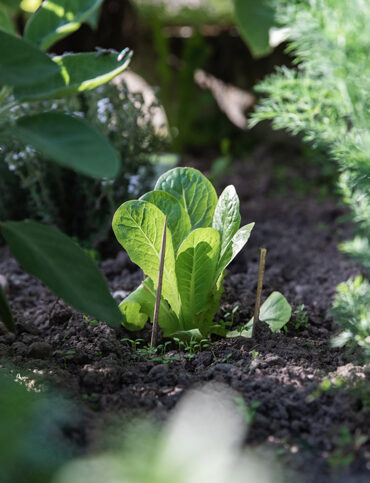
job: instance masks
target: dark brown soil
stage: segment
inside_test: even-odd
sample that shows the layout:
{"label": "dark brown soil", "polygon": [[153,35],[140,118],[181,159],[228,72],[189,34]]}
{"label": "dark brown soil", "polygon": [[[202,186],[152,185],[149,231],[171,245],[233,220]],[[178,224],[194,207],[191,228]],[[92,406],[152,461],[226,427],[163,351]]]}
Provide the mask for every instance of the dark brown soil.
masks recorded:
{"label": "dark brown soil", "polygon": [[[330,339],[336,330],[328,312],[336,284],[359,273],[359,267],[336,250],[338,243],[350,236],[349,227],[339,221],[343,213],[335,200],[316,201],[314,196],[299,196],[291,192],[283,197],[273,194],[274,182],[264,175],[265,163],[261,161],[257,172],[244,163],[237,164],[231,179],[243,199],[242,210],[244,222],[256,221],[256,226],[248,246],[231,267],[225,282],[225,292],[219,316],[237,306],[235,325],[247,321],[253,312],[258,266],[258,248],[264,245],[268,249],[264,288],[264,297],[274,290],[280,290],[295,308],[305,303],[309,326],[296,328],[297,319],[294,315],[286,332],[275,334],[264,331],[257,342],[241,338],[222,340],[189,358],[178,352],[175,346],[169,348],[167,363],[139,357],[123,339],[140,337],[149,340],[149,328],[138,334],[127,333],[124,329],[114,330],[101,323],[95,324],[59,301],[35,279],[23,272],[4,247],[0,249],[0,272],[7,277],[9,284],[9,300],[17,318],[18,335],[7,334],[0,325],[0,355],[38,383],[48,382],[67,393],[77,402],[81,412],[81,422],[74,436],[89,452],[99,446],[98,432],[108,421],[127,410],[149,412],[162,420],[190,386],[210,380],[222,381],[239,391],[247,403],[259,401],[255,419],[246,444],[267,444],[281,456],[282,461],[300,473],[291,481],[310,482],[366,482],[370,476],[370,440],[358,448],[354,439],[360,434],[369,435],[369,401],[367,407],[356,386],[367,377],[359,355],[330,347]],[[117,298],[134,289],[142,279],[142,274],[133,266],[124,252],[120,251],[116,257],[102,262],[101,267],[113,292],[121,291]],[[328,465],[328,459],[336,452],[344,457],[352,454],[354,463],[344,468]],[[345,379],[345,384],[329,391],[317,391],[323,379]],[[353,436],[351,443],[341,444],[340,427],[346,427]],[[255,160],[268,158],[268,153],[256,150]]]}

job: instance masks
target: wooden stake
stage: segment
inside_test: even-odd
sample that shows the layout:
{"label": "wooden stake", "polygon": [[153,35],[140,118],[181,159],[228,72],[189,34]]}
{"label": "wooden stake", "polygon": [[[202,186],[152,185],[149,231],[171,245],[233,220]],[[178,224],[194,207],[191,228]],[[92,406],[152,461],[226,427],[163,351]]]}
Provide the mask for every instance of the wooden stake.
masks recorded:
{"label": "wooden stake", "polygon": [[165,218],[162,236],[162,241],[160,255],[160,259],[158,279],[155,306],[154,310],[152,331],[151,340],[151,347],[155,347],[157,343],[158,327],[158,323],[160,304],[161,298],[163,277],[164,265],[165,254],[166,242],[166,234],[167,218],[165,215]]}
{"label": "wooden stake", "polygon": [[260,310],[261,298],[263,283],[265,264],[266,254],[267,250],[264,248],[260,248],[260,258],[259,265],[258,280],[256,298],[254,314],[254,319],[252,333],[253,339],[256,335],[256,328],[259,321]]}

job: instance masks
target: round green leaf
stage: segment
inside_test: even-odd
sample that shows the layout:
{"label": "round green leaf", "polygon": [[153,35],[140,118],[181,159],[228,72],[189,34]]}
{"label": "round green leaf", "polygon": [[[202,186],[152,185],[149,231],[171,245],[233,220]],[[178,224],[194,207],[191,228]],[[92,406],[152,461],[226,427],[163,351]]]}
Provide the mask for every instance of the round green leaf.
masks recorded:
{"label": "round green leaf", "polygon": [[192,229],[204,227],[211,227],[213,216],[218,200],[216,192],[211,182],[199,171],[195,169],[186,167],[184,168],[175,168],[164,173],[158,180],[155,186],[155,190],[162,190],[169,193],[179,200],[182,205],[189,216],[192,224]]}

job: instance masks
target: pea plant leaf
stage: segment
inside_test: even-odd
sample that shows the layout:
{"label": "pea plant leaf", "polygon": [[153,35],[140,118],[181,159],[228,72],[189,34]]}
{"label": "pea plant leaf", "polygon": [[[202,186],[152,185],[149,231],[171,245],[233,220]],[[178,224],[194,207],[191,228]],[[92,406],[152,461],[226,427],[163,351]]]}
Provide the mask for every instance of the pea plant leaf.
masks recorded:
{"label": "pea plant leaf", "polygon": [[[275,291],[269,296],[261,307],[260,312],[260,320],[268,324],[272,332],[277,332],[283,328],[290,319],[291,317],[292,310],[290,305],[284,296],[280,293]],[[253,317],[250,322],[253,326]]]}
{"label": "pea plant leaf", "polygon": [[[161,245],[162,239],[162,230],[164,225],[165,217],[161,210],[154,205],[144,200],[134,200],[123,203],[114,214],[112,226],[116,237],[119,242],[127,252],[133,262],[137,264],[144,272],[156,285],[158,278]],[[169,303],[173,311],[178,315],[180,310],[180,302],[175,271],[175,257],[172,239],[172,234],[167,226],[166,237],[166,245],[162,295]]]}
{"label": "pea plant leaf", "polygon": [[40,83],[46,84],[52,80],[58,80],[63,83],[60,66],[54,62],[50,57],[31,44],[7,32],[0,30],[0,86],[7,86],[17,88],[23,88]]}
{"label": "pea plant leaf", "polygon": [[14,256],[27,272],[38,278],[58,296],[78,310],[90,315],[113,326],[119,325],[122,320],[122,315],[115,301],[111,295],[105,280],[92,258],[71,239],[56,229],[32,221],[12,222],[0,222],[1,232]]}
{"label": "pea plant leaf", "polygon": [[190,233],[181,245],[178,252],[176,260],[176,272],[181,299],[181,311],[180,320],[183,325],[182,329],[189,330],[197,327],[193,325],[196,320],[195,316],[206,309],[210,299],[210,292],[212,288],[216,271],[220,248],[220,236],[217,230],[210,228],[198,228]]}
{"label": "pea plant leaf", "polygon": [[211,227],[213,216],[217,203],[217,195],[215,190],[210,181],[198,171],[192,168],[175,168],[163,174],[158,180],[155,186],[155,190],[162,190],[167,192],[174,196],[180,202],[190,218],[192,229],[203,227]]}
{"label": "pea plant leaf", "polygon": [[[291,317],[292,310],[290,305],[286,298],[280,292],[274,291],[261,306],[259,320],[268,324],[270,328],[271,332],[277,332],[283,328],[289,321]],[[248,338],[252,337],[252,331],[254,320],[253,316],[246,325],[239,330],[229,331],[227,332],[226,337],[230,338],[240,336]]]}
{"label": "pea plant leaf", "polygon": [[20,117],[12,127],[11,133],[20,140],[34,147],[51,160],[61,165],[87,175],[97,178],[110,178],[116,176],[120,167],[120,160],[117,152],[102,133],[84,120],[55,111]]}
{"label": "pea plant leaf", "polygon": [[103,0],[45,0],[40,7],[29,19],[25,27],[24,38],[33,43],[43,50],[45,50],[57,41],[77,30],[86,19],[101,5]]}
{"label": "pea plant leaf", "polygon": [[[143,328],[148,319],[153,319],[156,295],[156,291],[152,280],[147,277],[138,288],[122,301],[119,307],[123,315],[123,323],[127,329],[135,331]],[[170,308],[167,302],[162,298],[160,303],[159,318],[159,324],[162,329],[164,329],[164,334],[169,335],[177,330],[177,318],[173,311]]]}
{"label": "pea plant leaf", "polygon": [[0,321],[3,322],[7,329],[12,332],[15,332],[15,326],[13,316],[10,308],[5,294],[0,284]]}
{"label": "pea plant leaf", "polygon": [[167,217],[167,224],[172,234],[175,254],[181,243],[190,231],[191,227],[190,219],[186,211],[177,199],[169,193],[160,190],[156,190],[145,194],[139,199],[147,201],[158,207]]}
{"label": "pea plant leaf", "polygon": [[14,94],[19,101],[28,101],[51,98],[57,98],[95,88],[109,81],[126,69],[130,62],[132,55],[132,51],[128,50],[122,59],[118,60],[118,52],[114,53],[107,51],[105,56],[98,53],[87,53],[67,54],[55,57],[51,60],[44,54],[36,49],[36,51],[45,56],[54,64],[56,71],[53,76],[44,79],[40,78],[37,83],[35,82],[25,84],[21,84],[14,89]]}

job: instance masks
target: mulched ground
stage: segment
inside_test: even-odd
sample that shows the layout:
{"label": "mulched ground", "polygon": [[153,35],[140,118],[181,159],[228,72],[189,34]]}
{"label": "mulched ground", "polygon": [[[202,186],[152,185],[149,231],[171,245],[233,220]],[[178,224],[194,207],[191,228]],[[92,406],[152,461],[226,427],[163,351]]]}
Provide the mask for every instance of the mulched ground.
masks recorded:
{"label": "mulched ground", "polygon": [[[9,281],[9,300],[16,316],[19,332],[17,336],[7,334],[0,325],[0,355],[38,384],[49,382],[77,402],[81,412],[80,421],[73,433],[73,438],[89,451],[99,447],[99,431],[116,415],[144,411],[163,420],[190,386],[212,380],[224,382],[239,392],[247,403],[258,402],[255,419],[246,442],[251,445],[266,444],[276,452],[283,462],[299,472],[291,481],[310,482],[364,482],[370,479],[370,439],[359,448],[356,444],[356,437],[361,434],[370,436],[369,424],[370,406],[360,394],[359,383],[370,377],[358,354],[330,348],[330,339],[336,329],[327,311],[336,285],[359,272],[359,267],[337,250],[338,243],[350,236],[350,228],[339,221],[343,214],[336,201],[327,199],[319,203],[314,196],[300,196],[291,192],[283,196],[274,195],[273,182],[266,176],[274,151],[256,150],[254,154],[255,164],[237,163],[233,175],[223,183],[233,182],[241,196],[243,222],[256,221],[256,226],[247,247],[232,265],[225,280],[225,292],[219,317],[239,305],[235,318],[235,326],[245,321],[252,315],[256,288],[258,264],[258,248],[264,246],[268,250],[264,286],[264,297],[276,289],[285,295],[295,309],[305,303],[308,320],[308,326],[296,328],[297,318],[293,317],[286,332],[275,334],[264,331],[256,342],[241,338],[222,340],[189,358],[170,345],[167,363],[139,357],[123,339],[139,337],[149,341],[149,327],[139,334],[128,333],[124,329],[114,330],[101,323],[96,325],[55,298],[42,284],[24,272],[10,256],[6,247],[0,248],[0,271]],[[142,273],[133,266],[124,251],[118,251],[117,256],[103,261],[100,266],[118,299],[135,288],[142,279]],[[344,379],[346,384],[327,391],[317,390],[324,379],[337,380]],[[342,462],[347,455],[353,455],[353,463],[345,468],[329,465],[327,461],[335,456]],[[340,427],[346,427],[353,437],[349,443],[340,439]]]}

